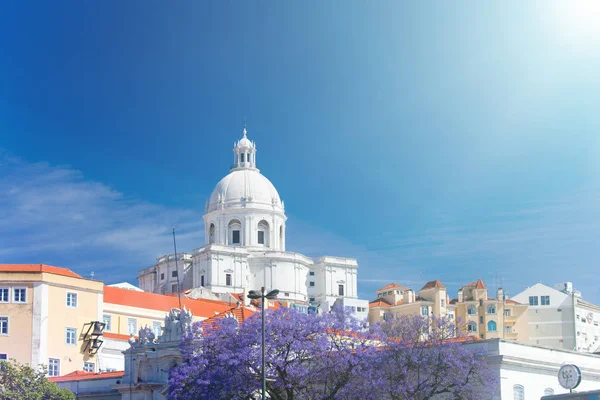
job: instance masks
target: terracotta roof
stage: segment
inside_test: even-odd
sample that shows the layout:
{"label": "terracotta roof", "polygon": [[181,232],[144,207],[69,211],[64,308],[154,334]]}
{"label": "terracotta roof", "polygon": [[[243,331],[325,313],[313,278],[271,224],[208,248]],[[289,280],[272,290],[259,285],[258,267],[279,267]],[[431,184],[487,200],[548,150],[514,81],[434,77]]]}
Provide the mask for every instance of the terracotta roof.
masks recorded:
{"label": "terracotta roof", "polygon": [[435,281],[430,281],[425,284],[421,290],[424,290],[434,288],[445,288],[439,280],[433,280]]}
{"label": "terracotta roof", "polygon": [[111,379],[122,378],[124,375],[124,371],[120,371],[102,372],[98,373],[81,371],[75,371],[68,374],[62,376],[56,377],[48,377],[48,380],[52,382],[75,381],[87,380],[98,379]]}
{"label": "terracotta roof", "polygon": [[84,278],[68,269],[64,268],[57,267],[44,264],[0,264],[0,272],[14,272],[37,273],[42,273],[40,272],[48,273],[70,277],[83,279]]}
{"label": "terracotta roof", "polygon": [[378,291],[390,289],[394,288],[403,289],[407,289],[409,288],[396,284],[398,283],[391,283],[377,290]]}
{"label": "terracotta roof", "polygon": [[487,289],[487,288],[481,279],[478,279],[476,284],[475,287],[477,289]]}
{"label": "terracotta roof", "polygon": [[[135,291],[108,286],[104,286],[104,303],[108,303],[168,312],[173,308],[179,308],[179,302],[177,297],[144,292]],[[182,297],[181,300],[182,305],[192,312],[193,316],[208,318],[231,308],[231,305],[217,300],[201,299],[192,299]]]}
{"label": "terracotta roof", "polygon": [[377,307],[390,307],[390,303],[383,299],[377,299],[370,302],[369,305],[370,308]]}
{"label": "terracotta roof", "polygon": [[[104,338],[111,339],[127,341],[130,339],[131,335],[114,333],[110,332],[104,331],[102,335]],[[137,336],[134,336],[134,338],[137,338]]]}
{"label": "terracotta roof", "polygon": [[231,315],[235,317],[238,322],[243,322],[246,320],[257,311],[248,307],[244,306],[240,306],[238,307],[233,307],[217,315],[213,316],[202,322],[204,324],[209,324],[215,321],[220,318],[227,317],[225,316]]}
{"label": "terracotta roof", "polygon": [[507,299],[504,301],[508,304],[512,304],[521,305],[522,303],[517,302],[511,299]]}

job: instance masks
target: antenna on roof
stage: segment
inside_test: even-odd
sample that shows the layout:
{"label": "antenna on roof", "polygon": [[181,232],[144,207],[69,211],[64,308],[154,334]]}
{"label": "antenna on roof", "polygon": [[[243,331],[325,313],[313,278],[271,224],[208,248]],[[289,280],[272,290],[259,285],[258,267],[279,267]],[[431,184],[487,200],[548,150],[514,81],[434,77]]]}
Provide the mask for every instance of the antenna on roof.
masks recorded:
{"label": "antenna on roof", "polygon": [[91,279],[94,279],[94,275],[95,277],[94,271],[91,271],[90,276]]}
{"label": "antenna on roof", "polygon": [[176,240],[175,232],[175,228],[173,226],[173,237],[175,256],[176,271],[177,285],[177,291],[179,306],[180,311],[182,310],[181,299],[181,289],[179,279],[179,275],[177,255]]}

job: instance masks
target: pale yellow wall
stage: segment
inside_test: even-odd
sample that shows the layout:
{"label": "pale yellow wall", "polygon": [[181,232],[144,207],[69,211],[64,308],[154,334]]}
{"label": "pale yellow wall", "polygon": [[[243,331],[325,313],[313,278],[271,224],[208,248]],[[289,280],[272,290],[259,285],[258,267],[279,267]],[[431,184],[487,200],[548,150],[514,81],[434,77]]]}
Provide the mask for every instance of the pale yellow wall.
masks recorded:
{"label": "pale yellow wall", "polygon": [[[8,335],[0,335],[0,353],[7,354],[7,358],[13,358],[17,360],[21,363],[29,363],[31,359],[32,335],[33,286],[33,283],[19,278],[16,274],[0,273],[0,287],[8,287],[12,290],[9,291],[9,303],[0,303],[0,316],[9,317],[9,324]],[[27,287],[26,304],[16,303],[12,303],[13,294],[12,287]]]}
{"label": "pale yellow wall", "polygon": [[[47,366],[49,358],[56,358],[60,360],[60,375],[83,369],[83,362],[88,359],[87,351],[84,355],[81,337],[84,324],[98,319],[102,304],[103,282],[46,273],[33,273],[1,272],[0,277],[0,286],[27,286],[27,305],[0,303],[0,315],[10,314],[9,337],[0,337],[0,352],[7,353],[8,357],[15,358],[20,362],[29,364],[32,360],[32,346],[37,345],[36,351],[45,348],[47,354],[41,354],[41,362]],[[42,336],[41,340],[46,342],[46,347],[32,343],[33,330],[40,330],[40,325],[33,326],[33,313],[44,314],[40,309],[34,309],[36,304],[47,303],[48,316],[44,316],[42,323],[47,325],[47,332],[40,331]],[[47,299],[35,299],[33,285],[43,283],[48,286]],[[66,327],[72,327],[77,329],[77,345],[66,345]],[[72,309],[66,306],[66,291],[77,293],[77,307]],[[94,362],[93,356],[89,361]]]}
{"label": "pale yellow wall", "polygon": [[[139,330],[146,325],[152,329],[152,322],[160,322],[162,327],[164,324],[164,320],[168,312],[164,311],[132,307],[118,304],[106,303],[104,305],[104,315],[111,315],[111,330],[106,332],[125,335],[129,335],[128,328],[128,318],[134,318],[137,322],[137,328],[135,336]],[[205,319],[204,317],[192,316],[192,321],[201,321]]]}
{"label": "pale yellow wall", "polygon": [[[470,320],[476,322],[478,329],[477,336],[484,339],[499,338],[522,341],[526,341],[528,336],[527,305],[523,305],[505,304],[501,301],[495,300],[486,300],[481,307],[479,301],[469,301],[456,304],[456,316],[462,320],[461,329],[467,332],[467,324]],[[475,305],[477,309],[477,315],[467,315],[467,309],[469,305]],[[496,314],[487,314],[487,304],[496,304]],[[497,329],[495,332],[487,330],[490,319],[496,322]],[[513,326],[513,333],[504,333],[505,325]],[[504,316],[504,309],[510,309],[511,316]],[[483,317],[483,323],[480,323],[480,317]]]}
{"label": "pale yellow wall", "polygon": [[[83,369],[84,360],[96,363],[95,356],[91,356],[85,350],[84,335],[89,327],[84,325],[98,320],[99,291],[91,291],[64,285],[70,283],[78,283],[68,281],[59,286],[59,282],[50,285],[48,292],[48,343],[47,358],[55,358],[60,359],[60,375]],[[77,345],[71,345],[66,343],[66,327],[77,329]],[[77,308],[67,307],[67,292],[77,293]]]}

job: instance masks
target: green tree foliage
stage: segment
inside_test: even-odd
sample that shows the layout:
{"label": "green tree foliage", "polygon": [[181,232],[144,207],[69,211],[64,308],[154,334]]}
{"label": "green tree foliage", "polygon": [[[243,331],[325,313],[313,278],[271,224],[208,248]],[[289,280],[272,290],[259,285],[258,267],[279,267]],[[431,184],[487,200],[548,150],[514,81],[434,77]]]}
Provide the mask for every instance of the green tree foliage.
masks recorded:
{"label": "green tree foliage", "polygon": [[68,390],[59,388],[56,384],[46,379],[46,372],[45,368],[35,369],[27,365],[20,364],[14,359],[9,361],[0,361],[0,400],[75,400],[75,395]]}

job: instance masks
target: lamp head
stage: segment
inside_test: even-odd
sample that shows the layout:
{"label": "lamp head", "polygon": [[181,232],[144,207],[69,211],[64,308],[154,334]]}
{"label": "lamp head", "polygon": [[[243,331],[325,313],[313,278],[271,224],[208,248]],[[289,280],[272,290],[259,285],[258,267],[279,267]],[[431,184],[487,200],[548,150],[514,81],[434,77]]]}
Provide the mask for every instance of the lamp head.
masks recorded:
{"label": "lamp head", "polygon": [[253,299],[255,299],[262,298],[262,294],[258,291],[256,290],[252,290],[248,292],[248,298]]}
{"label": "lamp head", "polygon": [[265,297],[268,299],[272,299],[276,298],[279,293],[279,291],[278,289],[274,289],[267,293]]}

